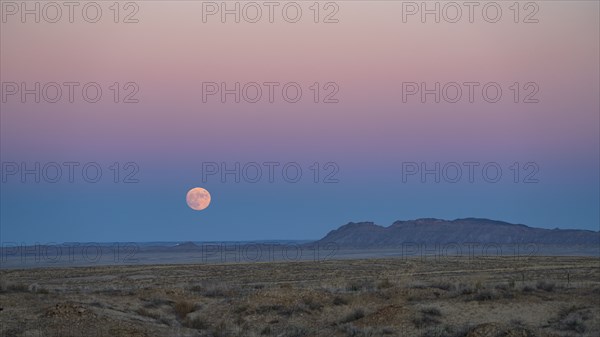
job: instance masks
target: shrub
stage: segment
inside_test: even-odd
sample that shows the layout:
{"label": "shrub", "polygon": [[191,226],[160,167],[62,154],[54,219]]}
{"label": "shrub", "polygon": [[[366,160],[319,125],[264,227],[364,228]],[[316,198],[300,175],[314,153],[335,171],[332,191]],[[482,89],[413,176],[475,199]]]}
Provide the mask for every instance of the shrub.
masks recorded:
{"label": "shrub", "polygon": [[561,330],[567,330],[574,331],[578,333],[582,333],[586,331],[587,328],[585,324],[581,319],[577,318],[572,318],[562,322],[561,327],[560,325]]}
{"label": "shrub", "polygon": [[231,297],[235,296],[240,289],[239,288],[235,288],[225,284],[210,282],[203,282],[202,284],[189,287],[189,291],[195,292],[200,294],[203,296],[213,298],[220,298]]}
{"label": "shrub", "polygon": [[285,328],[284,333],[277,336],[290,337],[297,337],[308,336],[309,334],[308,330],[306,328],[292,325]]}
{"label": "shrub", "polygon": [[249,310],[250,307],[248,305],[244,304],[243,305],[239,305],[235,307],[233,311],[234,313],[239,314],[243,313]]}
{"label": "shrub", "polygon": [[363,318],[365,315],[364,310],[361,308],[356,308],[351,312],[346,315],[341,321],[341,323],[348,323]]}
{"label": "shrub", "polygon": [[419,314],[415,317],[414,317],[412,321],[414,325],[418,328],[423,328],[431,326],[435,324],[439,324],[440,323],[437,317],[441,317],[442,315],[441,311],[436,307],[427,307],[421,309]]}
{"label": "shrub", "polygon": [[474,299],[478,301],[487,301],[494,300],[498,299],[498,294],[490,290],[485,290],[481,291],[475,295]]}
{"label": "shrub", "polygon": [[568,331],[574,331],[578,333],[582,333],[586,331],[587,327],[585,321],[590,319],[592,315],[590,310],[583,307],[573,306],[565,307],[560,310],[557,318],[549,321],[551,323],[556,326],[559,330]]}
{"label": "shrub", "polygon": [[378,328],[368,327],[360,328],[349,323],[341,326],[341,331],[345,333],[347,337],[380,337],[383,335],[389,335],[394,334],[394,330],[388,327],[384,327]]}
{"label": "shrub", "polygon": [[495,289],[504,291],[508,291],[509,290],[509,286],[505,284],[499,284],[495,286]]}
{"label": "shrub", "polygon": [[309,310],[319,310],[323,308],[323,305],[319,302],[314,299],[315,298],[309,297],[308,298],[304,298],[302,302]]}
{"label": "shrub", "polygon": [[536,288],[540,290],[543,290],[547,292],[552,292],[554,289],[555,288],[555,284],[544,281],[538,281],[536,285]]}
{"label": "shrub", "polygon": [[446,325],[442,326],[429,327],[420,337],[466,337],[470,331],[470,327],[467,325],[461,327],[457,327]]}
{"label": "shrub", "polygon": [[189,288],[189,290],[193,292],[197,292],[200,293],[202,292],[204,288],[202,286],[198,285],[195,285]]}
{"label": "shrub", "polygon": [[424,315],[433,316],[438,316],[438,317],[442,315],[441,311],[436,307],[429,307],[421,309],[421,313]]}
{"label": "shrub", "polygon": [[346,289],[348,291],[355,291],[369,290],[373,290],[374,288],[373,282],[368,280],[352,280],[347,284]]}
{"label": "shrub", "polygon": [[39,284],[35,283],[32,283],[34,284],[30,284],[27,288],[27,292],[28,291],[32,293],[47,294],[49,294],[49,291],[45,288],[41,287]]}
{"label": "shrub", "polygon": [[6,285],[6,292],[27,292],[29,291],[29,287],[27,285],[20,283],[16,284],[10,284]]}
{"label": "shrub", "polygon": [[256,313],[262,315],[272,311],[277,311],[279,312],[285,310],[285,307],[282,305],[276,304],[273,304],[269,305],[262,305],[256,308]]}
{"label": "shrub", "polygon": [[222,337],[229,336],[228,333],[227,324],[224,322],[226,321],[222,321],[214,327],[212,332],[215,337]]}
{"label": "shrub", "polygon": [[410,284],[409,287],[415,289],[426,289],[427,287],[427,285],[425,283],[416,281]]}
{"label": "shrub", "polygon": [[439,290],[449,291],[453,289],[454,288],[453,284],[452,284],[448,282],[437,282],[439,283],[435,283],[430,286],[432,288],[441,289]]}
{"label": "shrub", "polygon": [[144,300],[144,301],[148,302],[144,304],[144,307],[147,308],[157,308],[163,305],[168,305],[172,303],[172,301],[162,299],[158,298],[153,298],[148,300]]}
{"label": "shrub", "polygon": [[153,312],[148,310],[144,308],[138,308],[136,311],[139,315],[152,318],[156,320],[159,320],[161,317],[160,313]]}
{"label": "shrub", "polygon": [[386,278],[382,280],[377,284],[377,288],[380,289],[385,289],[393,287],[393,283],[387,278]]}
{"label": "shrub", "polygon": [[454,332],[453,328],[449,326],[445,325],[446,326],[438,326],[430,327],[425,330],[421,336],[422,337],[446,337],[453,336]]}
{"label": "shrub", "polygon": [[263,335],[270,335],[272,334],[272,330],[270,325],[265,326],[261,331],[260,334]]}
{"label": "shrub", "polygon": [[445,326],[443,327],[437,326],[435,327],[431,327],[424,331],[421,337],[445,337],[449,335],[449,332]]}
{"label": "shrub", "polygon": [[223,297],[227,297],[232,295],[232,291],[222,286],[213,285],[203,289],[202,294],[203,296],[208,297],[214,298]]}
{"label": "shrub", "polygon": [[349,303],[347,299],[343,297],[339,296],[335,296],[333,300],[333,304],[337,306],[340,305],[347,305]]}
{"label": "shrub", "polygon": [[522,288],[522,292],[529,293],[534,291],[535,289],[533,287],[529,286],[525,286]]}
{"label": "shrub", "polygon": [[413,324],[419,329],[431,326],[435,324],[439,324],[440,322],[436,318],[429,315],[419,315],[412,319]]}
{"label": "shrub", "polygon": [[195,316],[197,317],[190,318],[190,317],[186,318],[182,324],[184,326],[190,328],[199,330],[206,329],[207,329],[209,325],[208,324],[205,320],[200,317]]}
{"label": "shrub", "polygon": [[191,312],[194,311],[195,307],[196,306],[192,303],[187,301],[182,300],[175,303],[174,308],[175,312],[179,318],[185,318],[186,315]]}
{"label": "shrub", "polygon": [[466,284],[461,283],[458,287],[460,295],[470,295],[474,293],[475,293],[475,289],[471,286]]}
{"label": "shrub", "polygon": [[300,304],[296,303],[298,304],[296,304],[292,306],[283,306],[278,310],[278,314],[282,316],[291,316],[295,313],[310,313],[306,305]]}

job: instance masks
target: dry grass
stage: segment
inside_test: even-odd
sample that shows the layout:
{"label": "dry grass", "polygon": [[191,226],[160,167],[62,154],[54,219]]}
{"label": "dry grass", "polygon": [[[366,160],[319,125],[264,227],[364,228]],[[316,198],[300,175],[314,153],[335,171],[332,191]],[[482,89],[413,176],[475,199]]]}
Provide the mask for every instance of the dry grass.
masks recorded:
{"label": "dry grass", "polygon": [[0,335],[20,337],[34,335],[69,335],[61,329],[75,329],[70,335],[101,336],[188,336],[203,337],[316,336],[339,337],[421,336],[426,337],[505,336],[600,336],[600,271],[597,258],[539,258],[522,259],[484,258],[462,262],[442,263],[391,259],[335,261],[316,263],[271,263],[227,265],[98,267],[94,268],[0,270],[0,302],[4,310],[0,311]]}
{"label": "dry grass", "polygon": [[357,308],[353,309],[348,313],[341,319],[340,323],[347,323],[355,321],[360,319],[364,317],[365,313],[363,309],[361,308]]}
{"label": "dry grass", "polygon": [[188,314],[194,311],[195,307],[194,303],[188,301],[182,300],[177,302],[176,302],[173,307],[174,310],[176,314],[180,319],[184,319],[187,315]]}

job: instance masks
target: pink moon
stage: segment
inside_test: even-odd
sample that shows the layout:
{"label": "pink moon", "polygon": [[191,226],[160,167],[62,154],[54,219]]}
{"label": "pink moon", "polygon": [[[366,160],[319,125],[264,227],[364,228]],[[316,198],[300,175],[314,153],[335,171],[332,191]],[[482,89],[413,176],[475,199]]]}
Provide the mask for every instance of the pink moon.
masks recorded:
{"label": "pink moon", "polygon": [[194,210],[199,210],[197,211],[203,210],[208,207],[211,201],[211,196],[209,192],[204,188],[196,187],[188,191],[186,197],[186,201],[189,207]]}

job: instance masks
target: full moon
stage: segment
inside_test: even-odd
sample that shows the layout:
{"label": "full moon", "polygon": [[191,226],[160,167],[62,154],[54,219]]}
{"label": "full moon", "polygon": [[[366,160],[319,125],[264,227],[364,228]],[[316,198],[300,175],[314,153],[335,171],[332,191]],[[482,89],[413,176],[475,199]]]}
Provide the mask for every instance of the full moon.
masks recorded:
{"label": "full moon", "polygon": [[211,197],[209,192],[203,188],[197,187],[193,188],[187,192],[186,201],[189,207],[194,210],[199,210],[197,211],[203,210],[208,207],[211,201]]}

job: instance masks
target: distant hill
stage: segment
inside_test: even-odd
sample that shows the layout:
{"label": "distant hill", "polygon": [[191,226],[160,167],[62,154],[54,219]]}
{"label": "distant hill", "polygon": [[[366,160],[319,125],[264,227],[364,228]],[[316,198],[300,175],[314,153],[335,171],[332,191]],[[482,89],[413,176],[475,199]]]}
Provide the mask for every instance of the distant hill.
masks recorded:
{"label": "distant hill", "polygon": [[524,225],[486,219],[470,218],[451,220],[446,220],[431,218],[402,221],[397,221],[388,227],[379,226],[371,222],[348,223],[330,232],[317,243],[335,243],[339,245],[358,248],[381,247],[389,247],[408,242],[413,243],[435,244],[466,243],[472,242],[482,244],[490,243],[501,244],[529,244],[552,245],[583,245],[600,246],[600,232],[585,230],[557,229],[549,229],[535,228]]}
{"label": "distant hill", "polygon": [[189,241],[187,242],[180,243],[174,246],[173,248],[180,250],[195,250],[200,248],[199,246],[192,242]]}

